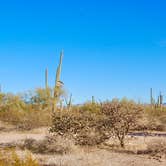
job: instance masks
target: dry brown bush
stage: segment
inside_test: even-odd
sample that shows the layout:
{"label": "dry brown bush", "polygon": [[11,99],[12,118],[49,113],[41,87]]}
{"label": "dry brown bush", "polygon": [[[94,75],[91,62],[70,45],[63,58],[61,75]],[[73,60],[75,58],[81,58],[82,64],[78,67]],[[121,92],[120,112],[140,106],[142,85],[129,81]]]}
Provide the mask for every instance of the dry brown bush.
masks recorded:
{"label": "dry brown bush", "polygon": [[134,130],[139,131],[165,131],[166,129],[166,125],[162,123],[156,118],[150,118],[146,116],[148,115],[142,114],[145,116],[140,119],[139,120],[134,129]]}
{"label": "dry brown bush", "polygon": [[138,154],[148,154],[152,157],[158,160],[160,160],[162,158],[166,158],[166,141],[163,137],[163,139],[153,140],[147,143],[147,149],[143,151],[139,151]]}
{"label": "dry brown bush", "polygon": [[124,147],[124,140],[130,129],[135,125],[136,121],[139,116],[142,109],[140,106],[135,104],[134,102],[113,100],[112,102],[106,102],[101,105],[99,111],[80,110],[66,111],[58,111],[54,113],[53,118],[53,124],[50,130],[50,132],[52,132],[61,135],[69,135],[73,137],[76,142],[76,144],[83,145],[95,145],[100,144],[114,135],[115,136],[119,139],[120,143],[121,146]]}
{"label": "dry brown bush", "polygon": [[137,122],[137,121],[140,117],[142,109],[142,107],[131,101],[124,100],[120,101],[118,100],[114,100],[111,102],[106,102],[102,104],[102,113],[107,116],[108,121],[107,126],[110,126],[114,136],[119,140],[121,147],[124,147],[124,141],[126,136],[130,130],[130,129],[134,128]]}
{"label": "dry brown bush", "polygon": [[53,124],[50,130],[50,132],[67,137],[72,137],[75,141],[76,144],[83,145],[94,145],[99,144],[103,142],[107,139],[109,138],[104,131],[104,118],[102,114],[86,111],[80,111],[82,110],[78,111],[56,111],[53,116]]}
{"label": "dry brown bush", "polygon": [[135,130],[140,131],[148,130],[155,131],[166,131],[166,109],[164,106],[161,110],[161,108],[152,108],[149,106],[143,106],[144,110],[143,112],[142,110],[142,117],[139,119],[135,128]]}
{"label": "dry brown bush", "polygon": [[76,147],[72,141],[62,137],[47,137],[43,140],[38,141],[33,139],[28,139],[24,140],[22,144],[18,144],[17,147],[18,145],[21,149],[25,150],[25,149],[29,150],[34,153],[45,154],[66,154],[71,152],[75,150],[76,148]]}

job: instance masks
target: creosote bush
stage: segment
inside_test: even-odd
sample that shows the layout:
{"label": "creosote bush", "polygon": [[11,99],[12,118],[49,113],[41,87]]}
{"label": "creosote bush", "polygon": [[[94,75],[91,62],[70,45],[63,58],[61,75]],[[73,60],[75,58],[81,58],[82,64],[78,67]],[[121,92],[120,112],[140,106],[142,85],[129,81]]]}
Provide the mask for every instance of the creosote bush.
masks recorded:
{"label": "creosote bush", "polygon": [[135,126],[135,130],[140,131],[165,131],[166,129],[166,109],[164,106],[161,110],[161,108],[152,108],[151,106],[147,105],[142,107],[145,109],[142,112],[142,116],[139,120],[136,127]]}
{"label": "creosote bush", "polygon": [[131,101],[123,100],[120,101],[115,99],[111,102],[106,102],[102,104],[102,108],[101,110],[103,114],[107,117],[107,125],[110,126],[112,132],[115,137],[119,140],[121,147],[124,147],[124,141],[126,136],[131,129],[135,127],[138,119],[140,118],[142,110],[143,110],[141,106]]}
{"label": "creosote bush", "polygon": [[70,137],[75,140],[75,143],[81,145],[94,145],[99,144],[105,140],[107,138],[105,134],[102,129],[103,128],[103,124],[100,122],[103,116],[98,113],[95,113],[87,111],[80,111],[82,110],[76,111],[62,111],[57,110],[53,115],[53,124],[50,130],[50,132],[60,135],[68,137]]}
{"label": "creosote bush", "polygon": [[19,129],[28,130],[44,126],[50,126],[51,124],[52,103],[51,93],[53,93],[51,89],[43,89],[37,88],[34,92],[30,92],[26,94],[21,95],[5,94],[0,94],[0,120],[6,122],[10,123],[14,125]]}
{"label": "creosote bush", "polygon": [[124,148],[124,140],[130,129],[132,129],[136,123],[137,118],[140,116],[140,112],[142,109],[141,107],[133,102],[124,100],[120,101],[118,100],[114,100],[110,102],[105,102],[101,104],[97,111],[91,111],[91,109],[86,109],[82,110],[81,108],[86,108],[81,106],[79,110],[63,111],[57,110],[53,115],[53,123],[51,128],[50,131],[59,135],[68,136],[73,137],[76,143],[76,144],[83,145],[95,145],[103,143],[106,140],[113,136],[115,136],[120,141],[120,145]]}

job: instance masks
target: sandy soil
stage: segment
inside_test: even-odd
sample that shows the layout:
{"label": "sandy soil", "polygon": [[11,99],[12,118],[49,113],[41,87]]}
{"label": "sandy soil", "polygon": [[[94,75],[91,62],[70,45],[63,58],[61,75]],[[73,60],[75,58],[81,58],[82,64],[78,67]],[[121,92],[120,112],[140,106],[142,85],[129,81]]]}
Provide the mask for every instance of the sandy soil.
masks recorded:
{"label": "sandy soil", "polygon": [[[116,143],[115,140],[110,140],[107,142],[107,146],[103,146],[102,148],[86,148],[78,149],[74,152],[70,154],[62,155],[46,155],[34,154],[34,158],[35,156],[43,165],[48,166],[141,166],[165,166],[166,164],[166,160],[164,159],[160,160],[160,161],[153,158],[147,155],[137,155],[133,152],[137,152],[138,150],[142,150],[146,149],[147,143],[147,142],[151,141],[155,139],[161,139],[161,137],[147,136],[148,137],[138,136],[129,136],[126,142],[126,150],[132,151],[133,153],[133,154],[127,153],[121,152],[120,150],[115,152],[109,149],[109,146]],[[0,128],[3,130],[0,130],[0,145],[6,143],[10,143],[14,142],[28,138],[32,138],[38,140],[44,139],[46,135],[47,136],[48,136],[48,132],[47,128],[43,128],[30,131],[26,132],[23,132],[15,130],[14,127],[4,124],[0,123]],[[23,154],[23,152],[18,151],[18,153]]]}

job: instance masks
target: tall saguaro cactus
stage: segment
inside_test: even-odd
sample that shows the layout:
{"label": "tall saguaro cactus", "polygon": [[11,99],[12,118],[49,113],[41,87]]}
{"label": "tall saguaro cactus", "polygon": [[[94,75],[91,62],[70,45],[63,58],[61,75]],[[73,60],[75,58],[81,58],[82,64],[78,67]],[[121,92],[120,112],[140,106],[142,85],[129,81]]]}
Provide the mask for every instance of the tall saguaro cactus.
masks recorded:
{"label": "tall saguaro cactus", "polygon": [[62,81],[61,83],[60,78],[62,68],[62,64],[63,56],[64,54],[62,50],[60,54],[60,59],[59,63],[56,74],[56,81],[55,86],[61,86]]}
{"label": "tall saguaro cactus", "polygon": [[60,78],[62,67],[63,54],[63,50],[60,55],[60,60],[56,73],[56,77],[54,91],[54,97],[57,97],[57,92],[59,88],[64,84],[62,83],[64,82],[60,81]]}
{"label": "tall saguaro cactus", "polygon": [[153,89],[151,87],[150,92],[150,102],[152,106],[153,104]]}
{"label": "tall saguaro cactus", "polygon": [[160,107],[161,111],[162,110],[163,102],[163,96],[161,92],[160,93],[158,97],[158,101],[157,106]]}
{"label": "tall saguaro cactus", "polygon": [[96,97],[92,96],[92,104],[95,104],[95,98]]}
{"label": "tall saguaro cactus", "polygon": [[160,93],[160,105],[164,104],[163,103],[163,96],[161,92]]}
{"label": "tall saguaro cactus", "polygon": [[54,89],[53,102],[54,103],[53,106],[53,110],[54,112],[56,108],[56,104],[58,97],[60,94],[61,87],[63,86],[63,83],[60,79],[61,72],[62,68],[63,52],[62,50],[60,54],[60,59],[58,67],[56,73],[56,77]]}
{"label": "tall saguaro cactus", "polygon": [[47,91],[48,87],[48,69],[46,67],[45,74],[45,88]]}
{"label": "tall saguaro cactus", "polygon": [[155,99],[153,97],[153,89],[151,87],[150,92],[150,98],[151,106],[153,107],[155,104]]}

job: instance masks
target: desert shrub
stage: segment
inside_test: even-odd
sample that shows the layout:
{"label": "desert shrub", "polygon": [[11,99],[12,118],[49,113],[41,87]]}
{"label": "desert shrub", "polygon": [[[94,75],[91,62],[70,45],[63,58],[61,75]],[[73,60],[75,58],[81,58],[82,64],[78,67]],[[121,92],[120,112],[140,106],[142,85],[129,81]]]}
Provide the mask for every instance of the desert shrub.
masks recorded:
{"label": "desert shrub", "polygon": [[159,119],[152,117],[150,118],[145,114],[142,115],[145,116],[140,119],[139,120],[135,128],[134,129],[134,130],[139,131],[165,131],[166,127],[164,123],[162,123]]}
{"label": "desert shrub", "polygon": [[2,112],[9,111],[7,110],[11,111],[11,110],[15,112],[16,114],[16,110],[18,112],[24,111],[22,110],[26,110],[26,105],[24,101],[20,99],[22,98],[18,95],[8,94],[4,94],[2,95],[1,93],[0,106],[0,113]]}
{"label": "desert shrub", "polygon": [[53,122],[50,132],[67,137],[70,137],[75,140],[75,143],[81,145],[94,145],[99,144],[105,141],[108,137],[104,131],[103,128],[104,127],[103,123],[104,117],[102,117],[102,114],[96,113],[89,111],[84,111],[78,110],[80,111],[76,111],[72,110],[74,111],[56,111],[53,115]]}
{"label": "desert shrub", "polygon": [[0,166],[39,166],[38,162],[36,161],[38,160],[33,159],[32,155],[29,153],[28,153],[23,157],[19,157],[16,152],[12,150],[12,151],[7,150],[3,150],[3,152],[1,149],[0,154]]}
{"label": "desert shrub", "polygon": [[49,126],[51,123],[51,112],[45,110],[43,111],[39,111],[31,109],[31,110],[24,111],[12,110],[11,109],[4,111],[0,111],[0,120],[15,125],[17,129],[24,130],[29,130],[31,129],[40,127],[45,126]]}
{"label": "desert shrub", "polygon": [[121,147],[124,147],[124,141],[126,136],[130,130],[131,129],[135,127],[137,121],[140,117],[140,114],[142,110],[142,107],[139,105],[131,101],[123,100],[120,101],[115,99],[111,102],[106,102],[102,104],[102,108],[101,110],[104,115],[106,115],[107,119],[107,126],[111,126],[108,128],[111,129],[112,132],[115,137],[119,140]]}
{"label": "desert shrub", "polygon": [[29,94],[19,95],[7,94],[1,95],[0,100],[0,120],[6,122],[10,123],[14,125],[19,129],[28,130],[44,126],[49,126],[51,123],[51,111],[52,113],[50,99],[49,97],[47,101],[47,96],[49,92],[39,89],[33,94]]}
{"label": "desert shrub", "polygon": [[45,111],[41,111],[32,110],[27,112],[23,115],[25,116],[21,118],[20,121],[19,120],[17,124],[16,124],[18,129],[25,130],[30,130],[34,128],[37,128],[46,126],[50,126],[51,124],[51,112],[44,110]]}
{"label": "desert shrub", "polygon": [[28,139],[24,140],[22,144],[16,145],[18,146],[22,149],[25,150],[29,150],[34,153],[45,154],[66,154],[75,150],[76,148],[74,144],[71,140],[61,137],[47,137],[43,140],[38,141],[33,139]]}
{"label": "desert shrub", "polygon": [[36,90],[32,92],[27,95],[28,97],[26,99],[31,105],[33,109],[40,111],[46,110],[50,110],[52,109],[53,95],[53,89],[52,89],[48,87],[49,88],[45,89],[40,88],[34,89]]}
{"label": "desert shrub", "polygon": [[138,154],[148,154],[154,158],[157,159],[166,158],[166,140],[164,139],[159,139],[157,140],[153,140],[147,143],[147,149],[143,151],[139,151]]}
{"label": "desert shrub", "polygon": [[159,131],[165,131],[166,129],[166,109],[164,106],[162,109],[158,108],[153,108],[153,109],[149,106],[144,106],[144,111],[142,111],[142,118],[140,118],[135,129],[136,130],[140,131],[144,130]]}
{"label": "desert shrub", "polygon": [[147,149],[150,154],[151,152],[151,155],[157,156],[166,157],[166,141],[164,140],[159,140],[155,141],[148,143],[148,145]]}
{"label": "desert shrub", "polygon": [[81,105],[78,107],[76,108],[82,111],[85,111],[97,113],[100,112],[101,106],[99,103],[95,102],[94,103],[90,102],[88,102],[84,103],[83,105]]}
{"label": "desert shrub", "polygon": [[124,101],[114,100],[112,102],[108,102],[102,103],[102,106],[100,106],[100,110],[96,111],[91,110],[82,110],[79,108],[78,110],[66,111],[56,111],[53,115],[53,123],[51,128],[50,131],[51,132],[61,135],[70,136],[75,139],[76,144],[83,145],[95,145],[103,143],[106,140],[113,136],[115,136],[119,139],[120,143],[121,146],[124,147],[124,140],[130,129],[135,126],[137,118],[140,116],[140,112],[142,109],[141,107],[133,102],[122,100]]}

